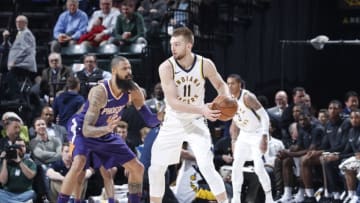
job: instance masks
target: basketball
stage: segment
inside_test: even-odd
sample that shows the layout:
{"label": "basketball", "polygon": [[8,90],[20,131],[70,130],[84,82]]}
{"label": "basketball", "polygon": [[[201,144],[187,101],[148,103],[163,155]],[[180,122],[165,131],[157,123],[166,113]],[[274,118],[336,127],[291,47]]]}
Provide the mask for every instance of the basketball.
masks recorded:
{"label": "basketball", "polygon": [[221,95],[219,95],[214,99],[212,103],[213,103],[212,109],[215,110],[219,110],[221,111],[221,115],[218,120],[225,121],[232,119],[236,112],[238,108],[238,104],[236,100],[236,99],[227,96]]}

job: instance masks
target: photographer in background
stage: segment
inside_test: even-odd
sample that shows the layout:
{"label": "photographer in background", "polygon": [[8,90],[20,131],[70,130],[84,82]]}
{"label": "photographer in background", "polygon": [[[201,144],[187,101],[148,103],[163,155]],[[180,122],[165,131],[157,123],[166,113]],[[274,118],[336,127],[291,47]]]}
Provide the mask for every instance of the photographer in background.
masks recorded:
{"label": "photographer in background", "polygon": [[30,159],[24,157],[26,150],[26,146],[24,141],[20,138],[16,138],[15,144],[9,146],[6,150],[1,152],[0,181],[4,189],[0,189],[0,202],[6,202],[10,203],[21,202],[30,202],[35,198],[35,193],[32,189],[32,181],[36,174],[36,166],[34,162]]}
{"label": "photographer in background", "polygon": [[6,136],[0,139],[0,153],[6,150],[8,146],[15,144],[16,139],[18,138],[20,134],[21,124],[21,120],[15,117],[7,117],[9,118],[2,120],[5,131],[5,134]]}

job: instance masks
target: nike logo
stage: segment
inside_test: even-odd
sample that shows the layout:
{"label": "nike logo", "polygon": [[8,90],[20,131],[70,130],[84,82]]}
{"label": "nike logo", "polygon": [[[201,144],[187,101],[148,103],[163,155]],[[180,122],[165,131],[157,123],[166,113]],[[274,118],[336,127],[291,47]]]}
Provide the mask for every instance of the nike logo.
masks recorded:
{"label": "nike logo", "polygon": [[108,102],[110,102],[114,100],[115,99],[108,99]]}
{"label": "nike logo", "polygon": [[182,71],[177,71],[173,74],[177,74],[181,72]]}

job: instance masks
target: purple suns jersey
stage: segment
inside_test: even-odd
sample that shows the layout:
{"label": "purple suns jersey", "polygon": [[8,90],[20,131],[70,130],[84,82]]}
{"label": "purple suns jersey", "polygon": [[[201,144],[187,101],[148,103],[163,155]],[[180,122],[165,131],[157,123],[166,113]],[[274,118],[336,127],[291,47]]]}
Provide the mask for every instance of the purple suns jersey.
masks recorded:
{"label": "purple suns jersey", "polygon": [[[96,126],[106,126],[109,122],[118,118],[121,117],[123,110],[128,102],[129,98],[129,94],[128,93],[124,93],[118,98],[115,97],[112,92],[109,85],[109,81],[105,80],[104,82],[100,84],[103,88],[105,88],[107,95],[107,102],[105,107],[100,110],[100,113],[95,125]],[[78,123],[82,125],[86,113],[89,107],[89,101],[87,100],[82,111],[78,114],[76,119]]]}

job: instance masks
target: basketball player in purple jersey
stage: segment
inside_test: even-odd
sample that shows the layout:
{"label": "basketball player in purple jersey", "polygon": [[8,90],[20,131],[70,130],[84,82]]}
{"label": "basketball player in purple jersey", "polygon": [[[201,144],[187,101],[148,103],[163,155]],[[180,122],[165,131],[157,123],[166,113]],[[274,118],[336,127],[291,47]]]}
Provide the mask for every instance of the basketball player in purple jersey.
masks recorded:
{"label": "basketball player in purple jersey", "polygon": [[[111,63],[112,73],[112,78],[91,89],[87,100],[81,112],[75,115],[68,123],[69,134],[71,134],[71,141],[73,145],[73,163],[63,182],[61,190],[58,199],[58,203],[63,203],[67,202],[74,189],[78,189],[82,185],[84,169],[88,167],[91,159],[91,166],[98,168],[102,167],[108,169],[114,166],[122,165],[129,173],[128,180],[129,197],[130,203],[139,203],[142,189],[143,174],[144,168],[135,155],[128,147],[125,142],[121,137],[112,132],[121,119],[121,115],[127,103],[131,101],[145,120],[148,126],[153,127],[159,124],[156,114],[152,114],[148,108],[144,103],[145,99],[139,87],[132,79],[131,65],[125,57],[119,56],[113,59]],[[114,202],[114,198],[110,196],[109,203]]]}

